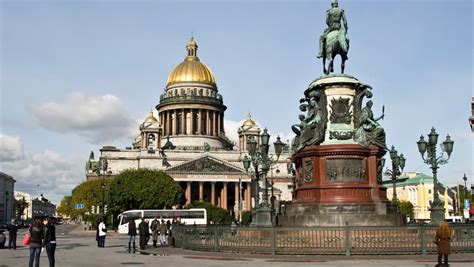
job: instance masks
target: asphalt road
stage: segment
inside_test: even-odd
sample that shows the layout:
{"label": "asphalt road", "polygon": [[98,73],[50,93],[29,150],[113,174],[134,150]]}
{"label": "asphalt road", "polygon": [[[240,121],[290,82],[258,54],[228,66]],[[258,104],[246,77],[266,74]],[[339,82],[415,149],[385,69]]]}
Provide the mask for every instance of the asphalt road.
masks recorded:
{"label": "asphalt road", "polygon": [[[436,256],[432,255],[423,256],[419,255],[383,256],[353,256],[349,257],[341,256],[281,256],[233,254],[217,253],[195,252],[172,248],[154,248],[147,249],[148,254],[142,255],[138,253],[130,254],[126,251],[127,237],[122,235],[112,234],[106,237],[106,248],[97,248],[94,232],[87,232],[73,225],[63,225],[57,227],[57,237],[56,266],[78,267],[89,266],[160,266],[172,267],[176,266],[183,267],[190,266],[195,267],[222,266],[231,267],[235,266],[270,267],[281,266],[285,267],[314,266],[349,266],[353,267],[372,266],[435,266]],[[9,266],[28,266],[29,252],[28,248],[20,244],[25,230],[19,232],[18,241],[19,246],[16,250],[0,249],[0,267]],[[464,266],[474,267],[474,254],[457,254],[450,256],[451,267]],[[46,253],[41,252],[40,266],[48,266],[48,259]]]}

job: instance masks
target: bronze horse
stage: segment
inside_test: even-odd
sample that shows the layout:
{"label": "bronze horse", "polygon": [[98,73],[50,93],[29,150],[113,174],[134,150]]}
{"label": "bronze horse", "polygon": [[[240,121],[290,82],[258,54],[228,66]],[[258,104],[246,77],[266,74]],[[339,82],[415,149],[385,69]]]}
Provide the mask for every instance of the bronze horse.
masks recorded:
{"label": "bronze horse", "polygon": [[[334,59],[336,55],[341,55],[341,73],[344,73],[345,62],[348,58],[347,55],[349,48],[349,40],[347,37],[346,29],[342,28],[341,29],[329,32],[327,35],[324,47],[323,48],[323,70],[326,75],[334,71],[333,62],[334,64]],[[328,67],[326,70],[326,60],[328,60]]]}

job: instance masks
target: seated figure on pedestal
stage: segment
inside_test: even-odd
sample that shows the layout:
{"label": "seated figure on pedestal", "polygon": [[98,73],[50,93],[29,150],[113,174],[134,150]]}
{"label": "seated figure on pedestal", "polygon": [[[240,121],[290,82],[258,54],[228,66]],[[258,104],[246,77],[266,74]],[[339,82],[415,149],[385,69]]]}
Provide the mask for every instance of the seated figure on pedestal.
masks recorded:
{"label": "seated figure on pedestal", "polygon": [[379,117],[375,119],[372,110],[373,103],[370,99],[366,104],[366,106],[361,111],[359,119],[359,126],[355,134],[354,140],[360,144],[360,145],[368,147],[370,144],[374,144],[382,148],[386,149],[385,138],[385,134],[384,130],[377,121],[384,118],[384,113]]}

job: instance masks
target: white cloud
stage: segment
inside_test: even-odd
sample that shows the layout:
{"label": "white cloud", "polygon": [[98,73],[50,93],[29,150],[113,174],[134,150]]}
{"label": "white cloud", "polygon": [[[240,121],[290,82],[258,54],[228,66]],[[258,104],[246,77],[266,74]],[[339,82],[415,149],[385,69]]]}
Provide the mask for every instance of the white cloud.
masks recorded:
{"label": "white cloud", "polygon": [[38,196],[42,193],[48,199],[58,205],[63,195],[70,195],[73,188],[80,183],[84,181],[83,169],[83,165],[77,163],[85,160],[80,157],[65,156],[49,150],[45,150],[39,153],[31,154],[25,153],[23,158],[15,161],[7,162],[2,162],[0,169],[3,172],[13,176],[16,181],[15,186],[15,191],[21,191],[29,193],[34,197]]}
{"label": "white cloud", "polygon": [[133,119],[129,115],[126,105],[118,97],[108,94],[102,96],[86,95],[81,92],[76,92],[71,94],[65,103],[46,102],[32,105],[28,108],[38,122],[40,126],[51,131],[61,133],[72,133],[86,138],[88,142],[95,144],[110,142],[125,137],[131,139],[136,132],[138,127]]}
{"label": "white cloud", "polygon": [[15,136],[11,136],[0,134],[0,161],[3,162],[9,162],[22,159],[24,156],[23,145],[20,139],[20,137]]}

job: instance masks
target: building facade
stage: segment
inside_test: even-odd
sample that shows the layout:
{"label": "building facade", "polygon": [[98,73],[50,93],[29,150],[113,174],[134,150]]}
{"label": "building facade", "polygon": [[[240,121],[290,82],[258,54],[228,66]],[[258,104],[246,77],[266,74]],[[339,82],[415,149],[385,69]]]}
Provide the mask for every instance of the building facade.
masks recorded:
{"label": "building facade", "polygon": [[37,216],[42,217],[48,216],[49,217],[56,217],[56,206],[48,200],[42,196],[33,198],[29,193],[19,191],[15,191],[14,195],[16,200],[25,199],[26,203],[28,203],[28,206],[24,213],[20,218],[25,220],[32,219]]}
{"label": "building facade", "polygon": [[[146,168],[165,170],[178,182],[185,192],[186,205],[196,200],[209,202],[219,207],[232,211],[237,215],[240,210],[249,210],[258,202],[263,186],[257,187],[243,167],[241,160],[247,154],[246,145],[248,136],[258,136],[261,130],[249,114],[238,131],[239,140],[237,145],[225,135],[224,124],[224,113],[227,108],[224,104],[223,96],[219,93],[215,77],[209,68],[197,57],[198,45],[192,37],[186,46],[187,53],[185,59],[169,75],[166,86],[156,106],[157,117],[152,110],[139,127],[139,132],[130,148],[120,149],[113,146],[105,146],[100,149],[100,158],[107,160],[107,170],[100,175],[114,177],[124,170]],[[269,177],[270,189],[276,200],[291,200],[291,190],[293,182],[287,145],[284,152],[273,167]],[[97,179],[100,173],[98,161],[92,152],[86,164],[86,179]]]}
{"label": "building facade", "polygon": [[[433,177],[427,175],[419,172],[407,172],[399,176],[396,182],[396,187],[397,197],[399,200],[408,201],[412,203],[414,207],[414,219],[417,221],[430,221],[430,204],[433,200]],[[458,206],[457,199],[457,193],[448,187],[438,182],[438,190],[440,199],[444,204],[445,212],[445,216],[454,216]],[[390,200],[393,199],[393,184],[391,180],[387,180],[382,183],[387,187],[387,196]]]}
{"label": "building facade", "polygon": [[5,173],[0,172],[0,220],[9,220],[15,217],[14,202],[15,204],[14,193],[14,185],[16,181],[13,177]]}

